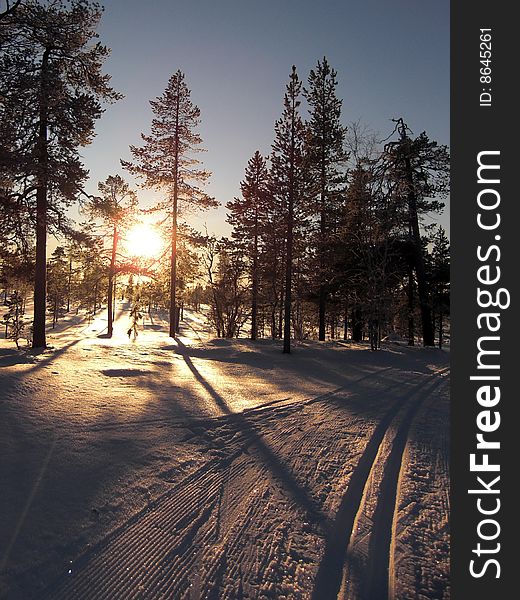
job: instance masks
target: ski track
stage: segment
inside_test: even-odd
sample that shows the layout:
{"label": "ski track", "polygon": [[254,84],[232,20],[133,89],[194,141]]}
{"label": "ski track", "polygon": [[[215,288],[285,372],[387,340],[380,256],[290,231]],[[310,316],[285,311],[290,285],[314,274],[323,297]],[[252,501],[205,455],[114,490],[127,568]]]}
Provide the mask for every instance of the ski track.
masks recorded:
{"label": "ski track", "polygon": [[[418,384],[403,398],[405,405],[398,401],[391,407],[375,429],[352,476],[337,513],[333,530],[327,540],[324,556],[318,570],[312,595],[312,600],[386,600],[394,587],[393,581],[388,580],[394,573],[389,573],[390,555],[393,546],[394,516],[403,456],[412,422],[419,411],[440,385],[446,384],[445,374],[449,373],[449,367],[435,372],[429,379]],[[371,530],[367,564],[363,565],[365,571],[359,574],[360,565],[355,563],[350,553],[350,546],[355,535],[355,528],[362,515],[366,498],[367,484],[374,473],[384,442],[392,436],[390,452],[381,468],[383,473]],[[353,586],[350,578],[354,578],[355,585]],[[394,433],[391,427],[398,427]]]}
{"label": "ski track", "polygon": [[[262,438],[256,432],[262,425],[269,431],[270,422],[297,415],[312,405],[326,402],[344,390],[338,389],[296,405],[261,407],[248,411],[247,418],[255,420],[244,428],[243,415],[221,417],[205,423],[204,433],[212,438],[223,455],[209,461],[100,542],[71,565],[70,572],[61,577],[47,592],[44,599],[67,600],[74,598],[85,600],[136,598],[215,599],[230,600],[242,598],[309,598],[310,581],[316,576],[312,598],[321,599],[336,598],[343,571],[346,567],[345,553],[357,513],[361,510],[364,486],[374,465],[379,448],[397,414],[406,411],[399,427],[399,444],[394,442],[393,460],[387,465],[385,491],[380,502],[393,506],[389,514],[382,514],[375,524],[374,535],[380,537],[392,526],[393,507],[395,503],[395,479],[399,474],[400,460],[411,422],[420,405],[423,392],[428,397],[441,381],[412,375],[407,381],[412,389],[404,399],[407,403],[396,402],[375,428],[353,473],[334,520],[318,507],[318,498],[304,499],[294,513],[309,531],[323,538],[328,535],[324,556],[318,571],[309,566],[299,589],[295,575],[304,564],[290,565],[280,573],[280,559],[287,556],[291,543],[277,553],[273,546],[287,524],[282,516],[271,524],[268,517],[273,478],[288,479],[285,473],[278,473],[265,455],[263,439],[272,447],[277,447],[299,427],[298,421],[286,424],[280,431]],[[317,434],[315,430],[298,433],[298,451],[292,456],[291,473],[297,473],[312,453]],[[374,558],[373,571],[388,572],[388,543]],[[329,446],[328,470],[337,473],[343,458]],[[252,546],[263,548],[263,556],[251,557]],[[383,599],[378,589],[369,598]],[[286,594],[280,594],[286,578]],[[284,502],[290,502],[288,495],[286,489]],[[268,544],[261,543],[267,534]],[[401,379],[394,386],[403,386]],[[240,490],[239,497],[232,490]]]}
{"label": "ski track", "polygon": [[[446,422],[446,415],[449,405],[449,389],[443,388],[437,396],[431,398],[415,418],[411,428],[409,441],[404,454],[393,525],[389,587],[389,600],[420,596],[430,596],[438,600],[450,600],[449,563],[443,559],[449,554],[449,490],[450,486],[449,469],[449,429]],[[422,506],[428,506],[428,510],[422,510]]]}
{"label": "ski track", "polygon": [[[174,455],[178,444],[188,444],[176,462],[160,462],[156,476],[161,482],[136,509],[90,539],[86,537],[60,567],[44,567],[52,574],[32,596],[27,587],[22,599],[47,600],[254,600],[383,600],[390,597],[398,584],[394,579],[393,556],[403,458],[416,417],[434,400],[434,392],[447,381],[448,368],[435,371],[425,363],[418,369],[379,365],[367,370],[353,364],[347,384],[336,387],[328,382],[321,394],[310,396],[281,394],[234,413],[226,386],[212,388],[200,360],[194,363],[189,349],[181,340],[172,358],[171,346],[163,346],[151,352],[147,347],[115,347],[113,357],[129,361],[101,371],[104,376],[120,378],[120,395],[134,386],[132,377],[151,377],[150,392],[157,388],[147,365],[166,366],[177,358],[193,385],[198,385],[217,409],[213,416],[152,413],[141,418],[84,422],[77,418],[71,420],[64,435],[122,433],[121,442],[142,430],[163,431],[169,446],[157,450],[161,461],[164,453]],[[30,369],[35,373],[59,367],[59,357],[74,341]],[[370,534],[364,542],[367,549],[360,561],[353,553],[359,545],[358,530],[365,520],[370,523]],[[399,557],[402,572],[409,578],[409,558],[403,545]],[[196,328],[187,323],[199,347],[206,345]],[[412,514],[402,527],[415,527]],[[139,370],[135,366],[136,354],[143,355]],[[164,354],[170,361],[156,362]]]}

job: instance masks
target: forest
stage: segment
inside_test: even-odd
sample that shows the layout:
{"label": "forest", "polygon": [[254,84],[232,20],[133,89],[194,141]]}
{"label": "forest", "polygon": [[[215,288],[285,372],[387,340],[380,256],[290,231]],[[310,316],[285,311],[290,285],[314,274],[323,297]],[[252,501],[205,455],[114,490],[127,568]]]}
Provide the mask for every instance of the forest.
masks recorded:
{"label": "forest", "polygon": [[[449,191],[449,152],[423,132],[417,135],[408,128],[405,116],[395,116],[393,129],[383,141],[357,121],[346,126],[342,99],[335,94],[339,76],[324,56],[304,78],[293,65],[280,105],[280,116],[274,125],[271,153],[265,156],[257,150],[246,164],[238,198],[212,198],[203,189],[210,175],[199,158],[204,146],[198,128],[203,116],[192,100],[188,75],[179,70],[164,74],[167,85],[162,94],[150,100],[151,124],[142,123],[141,145],[131,147],[132,161],[121,160],[121,171],[99,182],[97,196],[84,192],[89,173],[81,159],[81,148],[93,141],[95,124],[109,104],[123,100],[102,69],[110,50],[98,41],[96,31],[103,12],[99,4],[82,0],[51,2],[26,1],[9,3],[1,15],[0,102],[0,269],[5,337],[38,349],[46,347],[46,323],[53,325],[69,311],[84,311],[91,316],[104,309],[110,315],[106,335],[110,338],[116,297],[126,298],[136,315],[159,308],[169,310],[169,335],[175,338],[184,307],[205,305],[215,336],[283,339],[283,353],[291,352],[291,340],[320,339],[369,340],[374,351],[383,338],[402,338],[408,345],[443,346],[449,336],[449,239],[435,220]],[[190,226],[191,213],[224,205],[232,234],[224,238]],[[160,236],[160,249],[152,255],[124,241],[140,225],[143,245]],[[163,198],[153,206],[140,207],[138,197],[140,189],[155,189]]]}
{"label": "forest", "polygon": [[[450,594],[450,398],[450,245],[444,212],[450,193],[450,153],[442,141],[448,104],[431,92],[446,83],[440,31],[447,35],[447,3],[425,3],[415,12],[406,4],[324,2],[168,1],[111,0],[104,7],[92,0],[0,0],[0,565],[0,598],[12,600],[162,599],[183,600],[449,600]],[[422,38],[426,28],[438,45],[428,52]],[[439,71],[425,79],[433,55]],[[417,47],[413,56],[404,42],[413,36]],[[373,125],[358,116],[365,107]]]}

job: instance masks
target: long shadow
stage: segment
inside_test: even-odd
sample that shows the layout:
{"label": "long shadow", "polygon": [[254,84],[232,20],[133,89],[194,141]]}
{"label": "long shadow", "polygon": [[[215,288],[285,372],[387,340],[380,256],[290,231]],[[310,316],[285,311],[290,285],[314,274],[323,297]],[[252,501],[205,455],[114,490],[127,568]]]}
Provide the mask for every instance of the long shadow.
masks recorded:
{"label": "long shadow", "polygon": [[27,353],[20,351],[14,347],[12,348],[4,348],[0,349],[0,368],[4,368],[12,366],[19,364],[29,364],[33,363],[33,359]]}
{"label": "long shadow", "polygon": [[[316,502],[310,495],[294,478],[292,473],[267,444],[251,423],[241,413],[234,413],[226,401],[212,386],[199,371],[193,362],[189,354],[189,349],[180,341],[174,348],[185,363],[195,379],[210,396],[223,414],[218,420],[225,419],[236,424],[245,438],[247,444],[252,446],[257,450],[261,460],[276,478],[280,480],[280,484],[289,494],[296,504],[304,510],[307,516],[306,520],[312,523],[327,525],[327,517],[319,508]],[[116,537],[121,528],[127,527],[129,523],[136,521],[154,505],[152,504],[132,516],[129,521],[125,521],[121,526],[113,531],[82,553],[78,553],[78,548],[71,549],[70,558],[76,557],[71,568],[77,570],[94,554]],[[215,422],[214,418],[203,420],[199,414],[189,415],[181,405],[175,408],[179,409],[184,416],[179,417],[188,427],[193,425],[195,418],[203,427],[208,421]],[[67,577],[63,570],[47,588],[51,592],[48,598],[52,597],[52,589]],[[153,391],[152,381],[148,372],[147,376],[142,378],[138,383]],[[233,456],[216,459],[221,467],[228,465]],[[146,436],[140,427],[136,430],[137,438],[132,441],[137,442],[140,435]],[[180,419],[176,417],[169,425],[173,426]],[[173,489],[166,492],[166,494],[175,493]],[[147,420],[137,419],[142,424]],[[120,472],[125,471],[122,464]],[[117,421],[113,424],[117,429]]]}
{"label": "long shadow", "polygon": [[[72,565],[81,564],[82,557],[90,557],[95,544],[103,546],[112,538],[110,532],[115,524],[123,527],[149,509],[147,505],[128,521],[124,514],[120,514],[116,523],[110,515],[110,505],[104,506],[107,488],[117,489],[119,482],[135,476],[137,470],[147,469],[147,451],[150,446],[150,432],[139,418],[128,432],[119,414],[103,412],[98,423],[99,427],[87,423],[62,434],[56,425],[56,431],[47,426],[49,433],[42,442],[41,435],[29,444],[20,444],[19,451],[12,453],[14,460],[0,470],[0,489],[4,482],[15,484],[18,492],[0,499],[2,509],[6,499],[12,521],[0,520],[0,560],[6,556],[6,569],[0,575],[0,598],[4,597],[1,589],[4,583],[11,600],[42,600],[45,589],[55,581],[63,581]],[[177,416],[173,421],[162,419],[157,422],[165,427],[160,438],[166,440],[178,421],[189,422],[193,417],[185,412],[182,407],[176,407]],[[32,432],[14,417],[5,423],[5,427],[13,433],[13,439],[27,440]],[[28,570],[22,571],[17,567],[17,558],[29,549],[37,549],[38,557]],[[86,461],[78,449],[87,444],[98,449]],[[50,437],[56,435],[56,445],[47,463],[46,452]],[[24,500],[19,507],[9,503],[10,497]],[[87,524],[88,530],[77,529],[76,522]],[[60,512],[66,514],[68,521],[54,517]],[[44,513],[50,525],[41,527]],[[52,543],[48,546],[54,535],[60,544]],[[156,464],[163,467],[161,458]],[[102,522],[107,529],[99,528]],[[148,379],[143,376],[140,383]]]}
{"label": "long shadow", "polygon": [[[102,445],[110,459],[111,469],[102,470],[98,463],[86,467],[74,455],[64,456],[71,445],[70,439],[59,441],[50,464],[52,476],[40,486],[38,493],[39,510],[50,509],[54,501],[53,490],[62,489],[64,481],[73,482],[78,475],[78,465],[86,470],[80,475],[89,480],[88,495],[93,499],[97,491],[109,481],[117,481],[119,476],[131,471],[134,467],[125,457],[134,453],[133,448],[147,444],[147,432],[139,426],[146,424],[146,409],[137,417],[131,438],[126,441],[124,447],[112,447],[110,439],[105,439],[104,431],[107,426],[118,430],[123,425],[120,413],[104,411],[98,423],[99,432],[93,427],[88,426],[84,429],[92,435],[91,442]],[[215,344],[211,353],[203,353],[201,348],[186,346],[181,342],[170,347],[180,355],[195,379],[214,401],[226,418],[238,424],[246,437],[256,448],[261,459],[287,490],[292,498],[309,514],[309,519],[323,524],[329,530],[330,522],[308,490],[295,480],[294,475],[269,446],[246,415],[233,412],[226,401],[199,372],[192,359],[198,356],[211,360],[218,360],[212,355],[214,351],[226,351],[225,345]],[[162,377],[154,378],[153,370],[140,373],[131,369],[123,371],[109,370],[104,375],[139,376],[138,385],[145,387],[152,393],[165,400],[176,397],[173,388],[165,388]],[[172,412],[169,419],[150,419],[150,425],[161,422],[173,426],[191,421],[195,418],[201,422],[200,413],[191,414],[187,406],[172,401]],[[70,342],[46,356],[41,357],[38,362],[15,376],[20,377],[49,365],[82,339]],[[69,538],[70,545],[63,549],[62,558],[73,558],[82,550],[79,534],[75,531],[73,538]],[[244,352],[226,362],[248,361],[252,352]],[[90,498],[78,499],[77,506],[90,507]],[[343,378],[343,383],[351,393],[350,385],[360,382]],[[36,582],[39,569],[35,569],[31,580],[28,573],[28,581]],[[72,482],[67,489],[75,502],[74,486]],[[292,362],[286,362],[287,369],[293,369]],[[363,363],[354,368],[362,372]],[[55,555],[49,555],[49,561],[57,559]],[[366,379],[375,376],[372,372],[367,374]],[[332,398],[332,402],[340,402],[339,398]],[[67,509],[72,512],[72,501]],[[352,352],[352,362],[357,362]],[[298,356],[304,359],[304,351]],[[353,364],[349,364],[349,370],[353,369]],[[381,356],[380,364],[385,362]],[[18,463],[23,467],[23,460]]]}
{"label": "long shadow", "polygon": [[146,375],[150,372],[142,369],[130,368],[124,368],[120,369],[103,369],[99,372],[108,377],[120,377],[118,378],[127,377],[137,377]]}
{"label": "long shadow", "polygon": [[[316,345],[297,349],[294,354],[298,356],[298,361],[284,361],[284,368],[290,373],[296,372],[305,377],[306,372],[316,374],[323,370],[323,359],[330,355],[333,359],[322,377],[326,382],[332,378],[336,381],[340,379],[347,381],[341,369],[343,360],[350,372],[354,369],[360,370],[369,367],[370,371],[376,366],[383,368],[396,363],[396,354],[401,355],[406,365],[405,369],[425,374],[432,374],[431,368],[426,365],[425,354],[431,356],[433,362],[440,366],[448,363],[446,355],[437,349],[393,347],[376,352],[366,349],[325,346],[321,347]],[[238,350],[236,345],[227,340],[218,339],[207,342],[202,346],[190,347],[190,356],[196,358],[230,364],[247,365],[258,370],[269,371],[278,366],[282,360],[280,349],[271,342],[240,340],[241,346]],[[337,361],[338,353],[340,350],[342,361]],[[320,358],[316,358],[316,351],[319,351]],[[167,347],[174,350],[174,345]]]}
{"label": "long shadow", "polygon": [[[70,349],[81,341],[79,338],[66,344],[62,347],[56,350],[54,350],[46,357],[34,364],[29,357],[35,357],[42,354],[47,351],[45,349],[34,351],[30,350],[27,352],[21,352],[17,351],[15,355],[8,352],[2,354],[5,356],[9,356],[12,360],[0,362],[0,368],[11,366],[18,364],[32,364],[33,366],[23,373],[26,374],[31,373],[38,370],[47,365]],[[16,360],[16,356],[18,356],[18,360]]]}
{"label": "long shadow", "polygon": [[177,340],[179,353],[196,379],[210,395],[220,409],[239,425],[242,432],[247,435],[254,446],[259,452],[263,461],[270,470],[274,476],[278,478],[297,504],[306,511],[309,519],[316,524],[328,524],[328,517],[318,506],[307,490],[296,481],[291,472],[266,443],[261,436],[243,414],[233,412],[225,400],[200,373],[191,359],[187,348],[181,341]]}
{"label": "long shadow", "polygon": [[[421,406],[421,402],[417,402],[408,409],[399,425],[397,433],[393,441],[392,448],[386,464],[377,504],[373,518],[373,529],[369,547],[369,563],[366,568],[369,576],[365,578],[365,586],[364,597],[368,600],[375,600],[388,597],[389,587],[389,558],[391,550],[392,530],[392,524],[398,492],[398,486],[403,454],[408,440],[408,432],[415,417]],[[430,388],[429,393],[446,382],[440,379],[433,382]]]}

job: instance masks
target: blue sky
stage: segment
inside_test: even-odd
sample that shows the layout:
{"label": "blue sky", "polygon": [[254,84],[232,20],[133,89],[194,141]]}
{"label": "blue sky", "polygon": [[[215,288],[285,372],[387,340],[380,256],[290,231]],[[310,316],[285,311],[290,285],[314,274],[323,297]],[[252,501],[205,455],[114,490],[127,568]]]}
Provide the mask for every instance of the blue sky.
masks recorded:
{"label": "blue sky", "polygon": [[[94,193],[98,182],[111,174],[122,173],[119,158],[130,159],[129,144],[140,144],[140,132],[148,132],[152,116],[148,101],[162,93],[171,74],[180,68],[184,73],[194,101],[201,109],[202,123],[200,129],[207,152],[203,154],[204,165],[214,173],[206,190],[224,204],[238,193],[245,165],[256,149],[268,155],[273,137],[273,123],[281,115],[284,90],[292,65],[296,65],[301,79],[306,80],[310,69],[325,55],[338,73],[338,94],[343,100],[343,119],[346,124],[359,119],[384,138],[392,131],[391,118],[403,116],[416,135],[425,129],[432,139],[449,144],[449,0],[324,0],[320,2],[303,0],[188,0],[106,0],[104,17],[99,31],[102,41],[113,50],[104,70],[111,74],[114,87],[125,94],[125,99],[108,108],[96,127],[97,135],[93,143],[81,152],[92,177],[86,189]],[[206,222],[210,231],[225,234],[224,209],[190,216],[190,221],[200,229]],[[151,202],[152,194],[139,192],[144,204]],[[444,226],[449,226],[447,213],[440,219]]]}

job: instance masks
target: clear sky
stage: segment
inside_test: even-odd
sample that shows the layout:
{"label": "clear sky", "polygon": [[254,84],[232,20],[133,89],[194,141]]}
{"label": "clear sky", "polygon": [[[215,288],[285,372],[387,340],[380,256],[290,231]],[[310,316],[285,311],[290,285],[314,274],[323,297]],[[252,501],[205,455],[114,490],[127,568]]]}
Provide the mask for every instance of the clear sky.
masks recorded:
{"label": "clear sky", "polygon": [[[125,95],[125,99],[108,108],[96,127],[97,135],[93,143],[81,152],[92,177],[86,189],[94,194],[98,181],[118,172],[131,180],[120,168],[119,159],[130,159],[129,144],[139,145],[141,132],[148,133],[152,115],[148,101],[162,93],[171,74],[180,68],[184,73],[194,101],[201,109],[202,123],[200,129],[207,152],[202,155],[204,165],[214,173],[206,190],[224,204],[238,194],[246,163],[256,149],[268,155],[273,137],[273,125],[281,113],[284,90],[293,63],[305,84],[310,69],[324,56],[338,72],[338,96],[343,99],[343,119],[345,124],[360,119],[384,138],[392,131],[392,118],[402,116],[416,135],[424,130],[439,143],[449,144],[449,0],[183,0],[104,0],[105,12],[100,30],[101,41],[113,50],[104,70],[111,74],[114,87]],[[224,209],[189,217],[199,229],[206,222],[211,233],[225,234]],[[152,196],[141,191],[140,196],[146,204]],[[447,211],[440,221],[448,228]]]}

